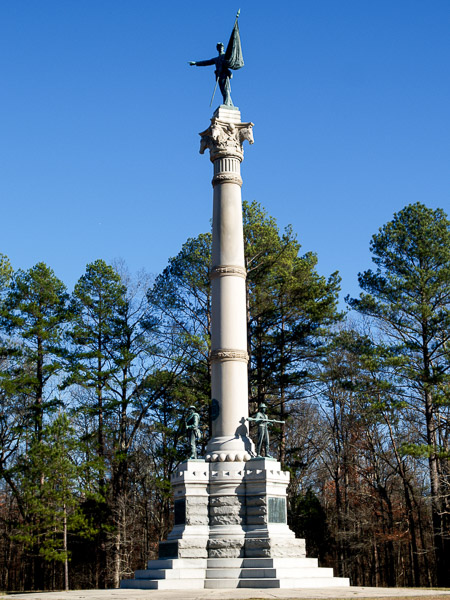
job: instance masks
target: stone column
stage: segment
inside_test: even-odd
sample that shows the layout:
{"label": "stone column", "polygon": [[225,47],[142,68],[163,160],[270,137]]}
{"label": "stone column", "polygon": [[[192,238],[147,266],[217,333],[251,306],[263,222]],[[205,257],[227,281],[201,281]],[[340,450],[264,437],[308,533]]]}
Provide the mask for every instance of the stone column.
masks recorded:
{"label": "stone column", "polygon": [[239,110],[219,107],[214,114],[209,128],[201,134],[201,153],[208,149],[214,166],[213,187],[213,229],[211,281],[212,289],[211,361],[212,379],[212,429],[207,451],[207,461],[244,461],[249,459],[253,447],[248,435],[248,406],[246,280],[243,237],[240,164],[243,159],[243,141],[253,144],[252,123],[241,123]]}

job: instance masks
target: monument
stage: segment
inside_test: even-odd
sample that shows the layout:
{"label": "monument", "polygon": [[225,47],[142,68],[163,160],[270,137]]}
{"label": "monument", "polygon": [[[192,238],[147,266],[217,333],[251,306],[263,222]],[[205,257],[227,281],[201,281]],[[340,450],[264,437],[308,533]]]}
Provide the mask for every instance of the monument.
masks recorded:
{"label": "monument", "polygon": [[[150,589],[257,588],[299,588],[349,585],[348,579],[333,577],[332,568],[318,568],[317,558],[306,558],[304,539],[297,539],[287,524],[286,490],[290,475],[283,471],[279,462],[267,455],[268,439],[267,427],[268,421],[263,405],[254,419],[261,428],[258,438],[258,451],[265,445],[266,457],[258,456],[248,430],[248,403],[246,289],[246,272],[244,256],[240,166],[243,159],[243,144],[245,140],[253,145],[253,122],[242,122],[239,109],[232,105],[228,69],[243,65],[237,17],[226,53],[218,44],[219,56],[197,65],[214,64],[224,103],[215,110],[209,127],[201,133],[200,154],[208,150],[213,167],[213,206],[211,284],[212,288],[211,377],[212,428],[205,459],[190,458],[178,466],[171,479],[174,495],[174,526],[166,541],[159,543],[159,560],[150,560],[146,570],[136,571],[135,578],[121,581],[121,588]],[[196,458],[195,441],[192,437],[191,456]]]}

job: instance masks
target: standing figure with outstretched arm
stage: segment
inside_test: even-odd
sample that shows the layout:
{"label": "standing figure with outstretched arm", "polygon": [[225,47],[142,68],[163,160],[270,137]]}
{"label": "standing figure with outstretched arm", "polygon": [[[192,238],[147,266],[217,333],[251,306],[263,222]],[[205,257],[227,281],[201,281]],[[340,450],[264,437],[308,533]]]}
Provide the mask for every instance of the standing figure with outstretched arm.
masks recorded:
{"label": "standing figure with outstretched arm", "polygon": [[215,65],[215,72],[216,84],[211,102],[212,103],[217,85],[218,83],[223,99],[223,105],[234,107],[231,97],[231,89],[230,80],[232,76],[231,70],[237,70],[244,66],[243,57],[241,47],[238,23],[239,11],[238,11],[235,22],[226,51],[224,49],[224,44],[219,42],[216,47],[218,51],[218,56],[207,60],[199,61],[189,61],[190,66],[208,66]]}
{"label": "standing figure with outstretched arm", "polygon": [[272,458],[269,454],[269,438],[268,425],[272,423],[279,423],[283,425],[284,421],[274,420],[269,419],[266,413],[267,406],[263,401],[260,405],[255,417],[248,417],[247,421],[253,421],[257,424],[258,428],[258,436],[256,452],[258,457],[262,456],[261,452],[264,446],[264,454],[266,458]]}
{"label": "standing figure with outstretched arm", "polygon": [[216,47],[219,53],[217,57],[202,61],[190,61],[190,66],[206,66],[215,65],[215,70],[216,82],[218,84],[223,97],[223,104],[227,106],[234,106],[231,97],[231,89],[230,80],[232,76],[231,70],[228,67],[228,62],[225,55],[224,45],[220,42]]}

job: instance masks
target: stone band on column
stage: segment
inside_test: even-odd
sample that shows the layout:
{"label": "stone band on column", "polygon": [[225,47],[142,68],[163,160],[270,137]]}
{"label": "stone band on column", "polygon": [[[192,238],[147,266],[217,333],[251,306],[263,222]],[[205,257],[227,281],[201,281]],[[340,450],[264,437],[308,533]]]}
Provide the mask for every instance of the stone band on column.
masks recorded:
{"label": "stone band on column", "polygon": [[232,349],[219,349],[211,351],[210,358],[211,361],[216,361],[235,360],[244,362],[248,362],[249,358],[248,352],[240,350]]}
{"label": "stone band on column", "polygon": [[247,272],[246,274],[246,269],[240,266],[230,265],[223,265],[217,266],[212,268],[210,272],[210,278],[211,280],[218,277],[224,276],[228,276],[232,275],[241,277],[246,278]]}
{"label": "stone band on column", "polygon": [[242,181],[241,177],[231,173],[219,173],[218,175],[214,176],[211,183],[212,183],[213,187],[220,184],[225,183],[234,183],[240,186],[241,187],[243,182]]}

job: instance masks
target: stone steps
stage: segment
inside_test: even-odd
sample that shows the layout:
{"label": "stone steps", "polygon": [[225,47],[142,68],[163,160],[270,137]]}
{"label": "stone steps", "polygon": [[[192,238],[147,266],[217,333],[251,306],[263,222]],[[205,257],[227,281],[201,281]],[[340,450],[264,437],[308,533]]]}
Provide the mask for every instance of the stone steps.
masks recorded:
{"label": "stone steps", "polygon": [[212,558],[210,559],[169,559],[148,561],[148,569],[135,571],[135,579],[121,581],[121,588],[126,589],[222,589],[245,588],[285,588],[289,589],[302,588],[338,587],[349,586],[349,580],[345,578],[334,578],[332,568],[318,567],[317,558]]}

